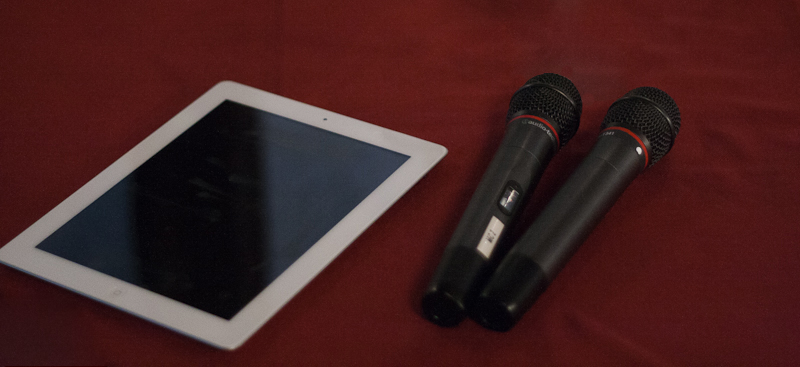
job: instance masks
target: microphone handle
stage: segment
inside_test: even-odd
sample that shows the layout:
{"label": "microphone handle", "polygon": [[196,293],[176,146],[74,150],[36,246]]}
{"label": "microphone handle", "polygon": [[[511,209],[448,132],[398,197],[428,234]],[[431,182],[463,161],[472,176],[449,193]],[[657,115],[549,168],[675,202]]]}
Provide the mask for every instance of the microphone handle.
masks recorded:
{"label": "microphone handle", "polygon": [[589,154],[546,206],[531,226],[512,248],[501,263],[480,294],[478,303],[472,312],[474,319],[488,328],[501,331],[509,330],[546,288],[628,186],[647,165],[647,152],[641,140],[630,130],[622,128],[610,128],[603,131]]}
{"label": "microphone handle", "polygon": [[534,116],[522,116],[509,122],[503,141],[482,178],[448,244],[423,300],[423,310],[427,318],[441,326],[455,326],[466,316],[466,304],[475,296],[498,262],[496,247],[501,242],[514,224],[529,195],[535,188],[545,168],[558,148],[557,136],[545,119]]}

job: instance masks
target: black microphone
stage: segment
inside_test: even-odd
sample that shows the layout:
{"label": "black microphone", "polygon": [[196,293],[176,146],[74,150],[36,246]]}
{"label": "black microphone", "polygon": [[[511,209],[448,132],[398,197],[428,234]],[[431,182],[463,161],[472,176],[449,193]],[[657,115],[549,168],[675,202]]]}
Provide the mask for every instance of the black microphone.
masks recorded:
{"label": "black microphone", "polygon": [[598,140],[588,155],[545,207],[530,227],[507,254],[470,309],[470,316],[483,326],[492,330],[507,331],[515,324],[546,288],[630,183],[646,168],[660,160],[672,147],[680,126],[680,111],[671,97],[661,90],[650,87],[643,87],[632,90],[612,104],[602,124]]}
{"label": "black microphone", "polygon": [[550,73],[533,77],[513,95],[507,116],[507,130],[502,142],[472,197],[446,249],[422,300],[422,309],[427,319],[441,326],[455,326],[466,317],[466,306],[475,296],[498,263],[503,251],[498,246],[512,227],[525,202],[537,184],[546,166],[557,151],[571,139],[577,130],[582,109],[581,97],[574,85],[566,77]]}

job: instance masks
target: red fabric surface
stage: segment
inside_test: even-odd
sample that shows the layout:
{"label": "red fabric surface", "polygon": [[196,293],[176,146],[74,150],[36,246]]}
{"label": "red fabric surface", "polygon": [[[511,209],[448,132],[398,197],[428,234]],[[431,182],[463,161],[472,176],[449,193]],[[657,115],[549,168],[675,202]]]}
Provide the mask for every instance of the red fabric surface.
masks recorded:
{"label": "red fabric surface", "polygon": [[[241,348],[230,353],[213,348],[12,269],[0,265],[0,364],[180,365],[800,365],[800,213],[800,71],[800,2],[768,0],[746,4],[707,0],[669,2],[645,0],[615,2],[439,0],[382,3],[348,0],[336,2],[309,1],[175,2],[0,2],[0,243],[6,243],[220,80],[233,80],[444,145],[451,153]],[[591,147],[608,106],[629,90],[646,84],[666,90],[682,111],[682,127],[673,151],[637,178],[550,287],[514,329],[506,333],[489,332],[470,321],[446,330],[421,318],[419,301],[444,247],[503,134],[506,109],[512,93],[531,76],[551,71],[570,77],[582,94],[584,108],[580,131],[550,164],[525,216],[530,222]]]}

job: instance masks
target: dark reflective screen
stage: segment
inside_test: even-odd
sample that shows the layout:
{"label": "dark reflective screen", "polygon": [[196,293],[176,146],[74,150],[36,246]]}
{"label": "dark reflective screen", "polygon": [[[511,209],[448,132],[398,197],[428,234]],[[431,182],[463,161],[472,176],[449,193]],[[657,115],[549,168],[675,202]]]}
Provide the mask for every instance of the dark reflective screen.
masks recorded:
{"label": "dark reflective screen", "polygon": [[407,160],[408,156],[233,102],[225,101],[37,246],[40,249],[229,320]]}

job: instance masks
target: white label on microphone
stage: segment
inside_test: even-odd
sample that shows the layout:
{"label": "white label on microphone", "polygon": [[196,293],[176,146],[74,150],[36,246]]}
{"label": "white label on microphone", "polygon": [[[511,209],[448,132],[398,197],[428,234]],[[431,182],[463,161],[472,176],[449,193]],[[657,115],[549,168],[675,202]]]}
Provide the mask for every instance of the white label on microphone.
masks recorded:
{"label": "white label on microphone", "polygon": [[480,242],[477,249],[484,257],[488,259],[494,249],[503,230],[505,226],[498,218],[493,216],[484,232]]}

